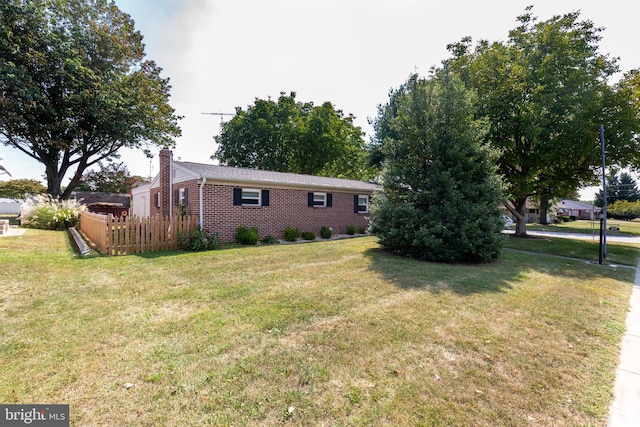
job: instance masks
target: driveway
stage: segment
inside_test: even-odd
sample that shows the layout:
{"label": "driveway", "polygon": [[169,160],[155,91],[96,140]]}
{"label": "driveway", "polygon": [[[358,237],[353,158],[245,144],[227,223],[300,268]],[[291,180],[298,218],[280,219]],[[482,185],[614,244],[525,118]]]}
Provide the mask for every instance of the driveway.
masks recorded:
{"label": "driveway", "polygon": [[[529,231],[528,229],[527,234],[533,236],[555,237],[585,240],[591,240],[599,242],[599,233],[595,233],[595,235],[578,233],[557,232],[541,231]],[[627,236],[607,235],[606,238],[607,242],[616,242],[625,243],[640,244],[640,237],[636,236]],[[504,230],[504,234],[514,234],[516,230]]]}

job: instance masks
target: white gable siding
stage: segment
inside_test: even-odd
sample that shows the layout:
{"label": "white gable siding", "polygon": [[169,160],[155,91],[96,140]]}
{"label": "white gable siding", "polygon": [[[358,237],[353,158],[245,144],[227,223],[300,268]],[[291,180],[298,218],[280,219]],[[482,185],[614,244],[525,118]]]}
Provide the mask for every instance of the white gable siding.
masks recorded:
{"label": "white gable siding", "polygon": [[131,190],[133,207],[132,215],[140,217],[150,217],[150,183],[145,185],[141,185]]}

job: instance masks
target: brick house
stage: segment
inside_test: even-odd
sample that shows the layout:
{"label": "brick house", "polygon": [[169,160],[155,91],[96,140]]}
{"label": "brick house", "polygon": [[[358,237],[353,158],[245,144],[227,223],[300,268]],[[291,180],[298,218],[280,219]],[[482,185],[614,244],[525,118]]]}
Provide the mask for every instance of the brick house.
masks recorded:
{"label": "brick house", "polygon": [[237,227],[257,227],[261,239],[267,235],[282,239],[286,227],[297,228],[301,231],[310,231],[318,235],[322,226],[332,227],[334,234],[345,234],[347,226],[352,225],[358,229],[368,227],[369,202],[373,193],[381,190],[380,185],[360,181],[205,164],[174,161],[171,150],[161,150],[160,155],[160,171],[153,181],[133,192],[135,210],[146,213],[146,205],[150,215],[172,216],[183,208],[187,215],[197,215],[204,231],[217,232],[222,242],[234,241]]}

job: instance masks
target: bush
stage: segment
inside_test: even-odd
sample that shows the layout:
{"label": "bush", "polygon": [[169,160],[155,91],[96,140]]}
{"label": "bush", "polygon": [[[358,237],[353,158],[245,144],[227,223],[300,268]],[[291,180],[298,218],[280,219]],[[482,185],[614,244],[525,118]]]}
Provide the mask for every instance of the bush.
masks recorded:
{"label": "bush", "polygon": [[332,233],[332,232],[331,228],[324,226],[321,228],[320,235],[321,237],[325,239],[329,239],[331,237]]}
{"label": "bush", "polygon": [[632,220],[636,218],[640,217],[640,201],[632,202],[625,200],[619,200],[607,206],[607,217],[622,220]]}
{"label": "bush", "polygon": [[361,234],[366,234],[366,229],[365,227],[361,227],[359,228],[358,229],[358,233]]}
{"label": "bush", "polygon": [[256,245],[259,240],[258,228],[252,228],[238,227],[236,233],[236,242],[240,244],[247,245]]}
{"label": "bush", "polygon": [[302,231],[301,235],[304,240],[314,240],[316,239],[316,235],[312,232],[307,231],[303,232]]}
{"label": "bush", "polygon": [[219,239],[217,233],[210,234],[206,232],[198,225],[194,227],[186,233],[180,232],[178,234],[178,239],[184,251],[199,251],[217,249],[219,246]]}
{"label": "bush", "polygon": [[64,230],[70,227],[75,227],[78,225],[80,212],[85,210],[86,206],[80,205],[76,200],[64,200],[62,201],[55,199],[49,195],[38,195],[29,197],[21,208],[21,225],[28,228],[32,228],[50,230]]}
{"label": "bush", "polygon": [[269,235],[267,236],[266,236],[260,241],[264,244],[266,244],[270,245],[278,243],[278,240],[275,238]]}
{"label": "bush", "polygon": [[296,228],[287,227],[285,230],[284,235],[285,240],[288,241],[292,242],[297,240],[300,236],[300,231]]}
{"label": "bush", "polygon": [[356,230],[355,226],[351,225],[348,225],[346,228],[346,233],[349,235],[354,235],[356,231]]}

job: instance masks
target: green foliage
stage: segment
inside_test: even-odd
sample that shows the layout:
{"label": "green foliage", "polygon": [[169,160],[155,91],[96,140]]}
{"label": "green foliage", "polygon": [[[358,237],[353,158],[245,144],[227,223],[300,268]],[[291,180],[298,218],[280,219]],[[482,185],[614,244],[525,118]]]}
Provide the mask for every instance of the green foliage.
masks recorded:
{"label": "green foliage", "polygon": [[206,232],[198,225],[194,227],[186,233],[182,232],[178,233],[178,239],[184,251],[196,251],[211,250],[219,248],[219,239],[217,233],[210,234]]}
{"label": "green foliage", "polygon": [[420,259],[447,262],[485,262],[495,260],[500,252],[502,241],[503,216],[500,208],[501,196],[500,181],[495,172],[494,155],[482,142],[484,134],[484,123],[473,119],[473,98],[458,79],[449,74],[441,73],[426,80],[413,75],[393,98],[393,117],[385,116],[391,130],[381,149],[385,155],[384,196],[376,196],[372,204],[372,232],[386,249]]}
{"label": "green foliage", "polygon": [[305,231],[301,233],[301,235],[302,239],[307,240],[314,240],[316,239],[316,235],[312,232],[308,231]]}
{"label": "green foliage", "polygon": [[291,242],[295,241],[300,237],[300,233],[299,229],[295,228],[287,227],[284,232],[284,237],[286,241],[290,241]]}
{"label": "green foliage", "polygon": [[331,237],[332,233],[332,229],[326,226],[324,226],[321,228],[320,235],[321,237],[325,239],[329,239]]}
{"label": "green foliage", "polygon": [[[117,157],[119,148],[144,148],[150,145],[172,146],[174,137],[179,136],[178,117],[168,103],[170,87],[168,79],[160,77],[161,69],[152,61],[146,60],[142,38],[130,16],[120,11],[114,2],[86,0],[33,1],[5,0],[0,3],[0,135],[0,142],[18,149],[44,165],[46,173],[48,193],[67,199],[79,182],[85,170],[100,160]],[[64,178],[70,172],[72,177],[63,193],[61,187]]]}
{"label": "green foliage", "polygon": [[625,220],[632,220],[640,217],[640,201],[636,201],[632,202],[627,200],[619,200],[607,206],[607,216],[611,218]]}
{"label": "green foliage", "polygon": [[366,228],[362,227],[359,227],[361,228],[357,228],[359,229],[357,230],[359,234],[366,234]]}
{"label": "green foliage", "polygon": [[27,198],[21,210],[21,225],[28,228],[32,228],[50,230],[64,230],[70,227],[76,227],[78,224],[80,212],[86,208],[79,204],[74,200],[67,200],[63,201],[55,199],[49,195],[38,195]]}
{"label": "green foliage", "polygon": [[500,154],[498,161],[499,171],[508,183],[509,199],[518,213],[516,231],[520,235],[526,234],[525,213],[527,197],[541,196],[545,201],[560,197],[584,184],[592,183],[595,177],[593,172],[600,164],[599,125],[604,122],[607,143],[608,161],[624,164],[640,162],[638,139],[640,123],[630,90],[624,90],[621,86],[609,85],[607,78],[618,70],[616,59],[598,52],[602,29],[595,27],[591,21],[581,21],[579,11],[555,16],[546,21],[538,21],[529,8],[518,18],[519,26],[510,32],[507,40],[493,43],[481,40],[473,50],[470,37],[448,46],[453,58],[445,62],[445,68],[456,72],[470,89],[475,90],[479,98],[476,104],[476,117],[487,117],[489,126],[486,139]]}
{"label": "green foliage", "polygon": [[255,104],[244,110],[237,108],[235,116],[228,122],[223,124],[220,135],[215,138],[219,146],[213,157],[218,159],[223,164],[239,167],[365,180],[372,178],[372,170],[368,165],[367,152],[361,129],[353,124],[354,116],[345,116],[328,101],[317,107],[310,103],[297,102],[293,92],[289,95],[281,94],[277,101],[256,99]]}
{"label": "green foliage", "polygon": [[99,170],[90,171],[84,174],[76,189],[80,191],[102,192],[124,194],[129,193],[136,181],[131,175],[127,167],[122,162],[118,163],[108,162],[105,166],[101,161],[99,164]]}
{"label": "green foliage", "polygon": [[346,234],[350,235],[354,235],[356,231],[356,227],[352,225],[348,225],[346,228]]}
{"label": "green foliage", "polygon": [[[640,200],[640,192],[638,189],[636,181],[632,178],[630,174],[625,171],[620,174],[613,173],[606,177],[607,197],[607,205],[610,205],[619,200],[625,200],[630,202],[634,202]],[[601,190],[596,194],[595,201],[595,205],[603,208],[604,202],[603,191]]]}
{"label": "green foliage", "polygon": [[272,236],[268,235],[261,240],[262,244],[271,245],[278,243],[278,240]]}
{"label": "green foliage", "polygon": [[17,179],[1,182],[0,183],[0,197],[14,199],[12,200],[19,201],[24,200],[29,195],[37,195],[46,193],[46,188],[38,181],[30,179]]}
{"label": "green foliage", "polygon": [[240,244],[247,245],[256,245],[259,240],[259,236],[258,229],[254,227],[252,228],[238,227],[236,231],[236,242]]}

